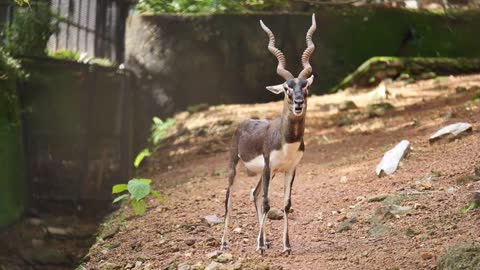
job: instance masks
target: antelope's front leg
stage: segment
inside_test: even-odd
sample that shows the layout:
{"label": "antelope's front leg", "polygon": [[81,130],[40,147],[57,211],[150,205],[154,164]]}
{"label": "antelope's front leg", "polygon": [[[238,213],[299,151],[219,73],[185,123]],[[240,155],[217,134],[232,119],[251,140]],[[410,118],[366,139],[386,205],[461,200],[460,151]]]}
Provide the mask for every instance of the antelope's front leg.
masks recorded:
{"label": "antelope's front leg", "polygon": [[257,251],[258,249],[262,255],[267,248],[268,248],[266,244],[265,233],[265,225],[267,216],[270,209],[268,197],[269,184],[270,180],[271,173],[270,172],[269,161],[269,157],[265,157],[265,163],[262,180],[263,198],[263,206],[262,204],[263,210],[263,215],[260,219],[260,228],[258,236],[257,245]]}
{"label": "antelope's front leg", "polygon": [[295,170],[291,171],[293,172],[289,172],[285,173],[284,188],[284,221],[283,242],[284,247],[283,251],[284,253],[289,255],[291,252],[291,248],[289,240],[288,219],[288,214],[290,210],[291,206],[291,193],[292,187],[295,177]]}

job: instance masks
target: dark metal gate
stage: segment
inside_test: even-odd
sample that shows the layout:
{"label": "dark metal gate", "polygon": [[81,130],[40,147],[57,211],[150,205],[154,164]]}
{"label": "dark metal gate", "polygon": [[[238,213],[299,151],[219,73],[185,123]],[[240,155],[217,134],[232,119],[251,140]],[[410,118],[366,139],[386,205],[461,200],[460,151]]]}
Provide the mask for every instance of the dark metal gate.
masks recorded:
{"label": "dark metal gate", "polygon": [[[127,0],[52,0],[47,2],[49,2],[52,10],[60,19],[57,20],[59,31],[50,37],[48,44],[48,50],[53,51],[61,49],[66,49],[82,53],[92,57],[106,58],[118,63],[122,63],[124,58],[124,45],[125,23],[131,3]],[[0,0],[0,33],[4,25],[9,23],[13,19],[14,11],[17,7],[12,0]],[[32,5],[41,0],[30,0]]]}
{"label": "dark metal gate", "polygon": [[33,202],[40,200],[67,201],[109,200],[112,185],[122,182],[126,182],[131,174],[133,156],[132,152],[134,100],[133,96],[134,78],[129,71],[56,60],[27,58],[22,61],[30,76],[29,81],[18,86],[23,110],[23,123],[27,176],[30,198]]}

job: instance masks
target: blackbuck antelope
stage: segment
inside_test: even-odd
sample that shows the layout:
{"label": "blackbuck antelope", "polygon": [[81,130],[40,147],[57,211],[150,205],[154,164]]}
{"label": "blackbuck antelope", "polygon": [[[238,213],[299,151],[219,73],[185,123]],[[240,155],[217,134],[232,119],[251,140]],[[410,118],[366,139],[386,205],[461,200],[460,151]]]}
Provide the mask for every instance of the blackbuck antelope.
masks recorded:
{"label": "blackbuck antelope", "polygon": [[227,239],[229,215],[231,210],[232,188],[236,174],[236,166],[240,159],[249,170],[258,173],[262,173],[259,181],[253,192],[254,202],[259,224],[259,230],[257,242],[257,249],[262,255],[268,247],[265,230],[265,221],[270,208],[268,194],[270,180],[277,174],[284,173],[284,226],[283,237],[284,253],[290,254],[291,248],[289,241],[288,224],[288,215],[291,205],[291,191],[295,176],[296,168],[302,157],[305,149],[303,140],[308,90],[313,81],[312,68],[309,62],[310,57],[314,50],[314,45],[311,38],[316,28],[315,15],[312,14],[312,24],[306,35],[306,41],[307,47],[301,58],[303,69],[296,79],[285,67],[286,63],[285,57],[281,51],[275,47],[275,37],[271,30],[260,20],[260,25],[269,37],[268,50],[278,59],[277,73],[285,79],[284,83],[273,86],[267,86],[266,89],[276,94],[284,93],[284,103],[282,115],[272,121],[264,120],[247,120],[241,123],[234,134],[232,139],[229,169],[229,183],[226,195],[224,233],[221,245],[221,250],[228,247]]}

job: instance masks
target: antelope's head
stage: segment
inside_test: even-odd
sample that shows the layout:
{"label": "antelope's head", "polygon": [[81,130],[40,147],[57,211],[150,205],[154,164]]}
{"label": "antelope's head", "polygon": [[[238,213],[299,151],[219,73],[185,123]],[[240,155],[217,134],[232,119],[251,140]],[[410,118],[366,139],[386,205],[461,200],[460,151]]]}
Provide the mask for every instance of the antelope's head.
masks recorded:
{"label": "antelope's head", "polygon": [[260,19],[260,25],[267,34],[269,38],[268,49],[278,59],[277,74],[284,78],[285,82],[281,84],[272,86],[267,86],[266,89],[276,94],[284,93],[286,102],[288,103],[289,110],[296,116],[300,116],[304,114],[306,106],[306,101],[309,87],[313,82],[314,77],[312,74],[312,68],[309,62],[310,57],[313,52],[315,47],[312,41],[312,36],[316,28],[315,13],[312,16],[312,24],[306,35],[306,41],[307,47],[303,53],[301,59],[303,69],[296,78],[285,68],[286,64],[286,60],[284,54],[279,49],[275,47],[275,37],[271,30]]}

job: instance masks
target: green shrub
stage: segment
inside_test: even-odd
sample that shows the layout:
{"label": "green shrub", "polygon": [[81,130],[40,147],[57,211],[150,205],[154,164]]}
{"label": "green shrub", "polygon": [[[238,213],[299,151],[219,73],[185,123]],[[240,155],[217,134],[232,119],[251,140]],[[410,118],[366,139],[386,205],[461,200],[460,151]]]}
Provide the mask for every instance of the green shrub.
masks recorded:
{"label": "green shrub", "polygon": [[287,9],[289,1],[283,0],[273,0],[269,1],[259,0],[240,0],[236,1],[228,0],[140,0],[136,6],[136,9],[142,13],[154,13],[152,14],[161,13],[243,13],[253,11],[281,11]]}
{"label": "green shrub", "polygon": [[143,215],[146,211],[146,204],[145,199],[149,194],[162,201],[165,199],[159,193],[152,189],[150,185],[152,181],[149,179],[132,179],[126,184],[120,184],[113,186],[112,190],[112,194],[126,193],[121,195],[114,199],[113,204],[125,200],[129,200],[130,204],[136,215]]}
{"label": "green shrub", "polygon": [[61,49],[54,52],[49,52],[48,55],[49,57],[57,59],[74,61],[77,62],[80,58],[80,54],[77,52],[65,49]]}
{"label": "green shrub", "polygon": [[26,77],[25,73],[23,71],[19,62],[10,56],[10,55],[4,48],[0,47],[0,114],[0,118],[5,118],[10,123],[18,123],[18,112],[17,106],[18,102],[16,90],[16,84],[18,79],[22,79]]}
{"label": "green shrub", "polygon": [[159,144],[160,143],[162,139],[164,139],[170,130],[170,129],[174,127],[176,123],[175,119],[169,118],[167,120],[163,121],[159,118],[158,117],[154,117],[153,119],[153,123],[151,129],[151,135],[150,139],[151,143],[155,146]]}
{"label": "green shrub", "polygon": [[17,8],[13,17],[13,20],[11,24],[6,26],[4,30],[5,38],[4,44],[7,51],[14,55],[45,56],[47,43],[51,35],[56,32],[58,28],[53,21],[54,15],[51,10],[48,3],[44,2],[36,2],[35,4],[24,8]]}

